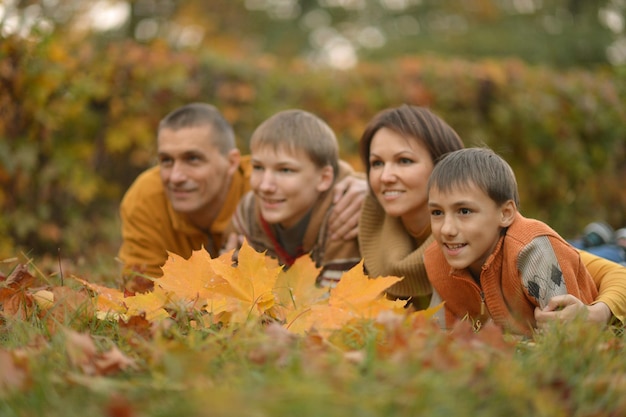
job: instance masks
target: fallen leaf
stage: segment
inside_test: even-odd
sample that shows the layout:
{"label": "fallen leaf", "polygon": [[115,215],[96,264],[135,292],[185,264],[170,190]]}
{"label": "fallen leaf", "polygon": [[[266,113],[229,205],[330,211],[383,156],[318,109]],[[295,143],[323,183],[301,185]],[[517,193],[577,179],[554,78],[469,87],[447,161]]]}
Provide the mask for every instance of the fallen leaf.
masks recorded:
{"label": "fallen leaf", "polygon": [[327,298],[330,290],[326,287],[322,288],[316,286],[316,279],[321,268],[317,268],[312,260],[309,257],[303,256],[298,258],[292,266],[288,269],[280,272],[275,283],[274,292],[280,305],[296,314],[306,308]]}
{"label": "fallen leaf", "polygon": [[64,332],[66,337],[66,350],[70,363],[75,367],[79,368],[85,373],[91,375],[95,374],[95,368],[93,361],[98,352],[96,347],[90,334],[82,333],[82,334],[68,328],[64,328]]}
{"label": "fallen leaf", "polygon": [[155,287],[153,291],[148,293],[138,294],[125,298],[124,301],[127,307],[127,316],[131,316],[145,314],[146,319],[149,321],[161,320],[169,317],[169,314],[164,307],[169,303],[169,298],[168,294],[158,287]]}
{"label": "fallen leaf", "polygon": [[89,282],[77,277],[72,277],[78,282],[96,294],[96,308],[98,312],[108,313],[111,312],[123,313],[127,310],[124,304],[124,300],[125,296],[123,292],[117,289],[104,286]]}
{"label": "fallen leaf", "polygon": [[250,315],[258,317],[264,314],[275,305],[276,300],[273,291],[278,275],[283,267],[277,266],[273,268],[269,266],[265,254],[257,252],[244,240],[239,252],[239,261],[237,266],[233,266],[220,259],[213,260],[213,269],[230,285],[216,288],[216,291],[229,298],[227,308],[238,321],[245,321]]}
{"label": "fallen leaf", "polygon": [[32,294],[34,300],[37,305],[41,310],[45,311],[51,308],[54,304],[54,292],[47,290],[40,290]]}
{"label": "fallen leaf", "polygon": [[98,355],[94,359],[94,364],[97,375],[111,375],[125,370],[129,368],[133,369],[137,369],[137,365],[133,359],[129,358],[125,355],[114,345],[110,350],[104,352]]}
{"label": "fallen leaf", "polygon": [[363,272],[362,261],[342,275],[336,287],[330,290],[330,296],[326,303],[313,304],[308,310],[304,311],[286,326],[292,331],[301,334],[315,328],[323,337],[328,337],[332,331],[337,330],[353,319],[374,318],[381,312],[387,310],[403,311],[404,301],[392,301],[385,298],[382,293],[392,285],[402,279],[398,277],[382,277],[374,279],[368,278]]}
{"label": "fallen leaf", "polygon": [[375,279],[371,279],[363,273],[363,259],[360,263],[343,274],[336,287],[332,289],[330,294],[329,305],[354,309],[366,309],[376,300],[381,298],[384,291],[392,285],[402,280],[402,278],[393,276],[383,277],[379,277]]}
{"label": "fallen leaf", "polygon": [[30,381],[28,363],[24,358],[16,357],[13,352],[1,349],[0,350],[0,369],[2,370],[0,373],[0,397],[5,397],[16,391],[26,389]]}
{"label": "fallen leaf", "polygon": [[212,297],[217,288],[228,286],[228,283],[214,272],[210,255],[206,250],[193,251],[189,258],[185,259],[173,253],[169,253],[168,259],[162,268],[163,272],[163,276],[155,281],[155,285],[167,292],[171,293],[176,300],[182,299],[187,301],[202,300],[197,305],[199,310],[206,305],[206,300]]}
{"label": "fallen leaf", "polygon": [[22,264],[18,264],[6,278],[0,281],[0,303],[2,303],[19,291],[23,291],[35,282],[34,276],[30,274],[26,265]]}

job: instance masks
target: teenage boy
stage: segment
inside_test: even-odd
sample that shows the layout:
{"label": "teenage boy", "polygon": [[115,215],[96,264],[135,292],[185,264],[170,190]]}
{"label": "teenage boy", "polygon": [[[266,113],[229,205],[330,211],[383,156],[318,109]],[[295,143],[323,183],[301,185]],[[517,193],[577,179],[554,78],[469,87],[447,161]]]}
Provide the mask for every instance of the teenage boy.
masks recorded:
{"label": "teenage boy", "polygon": [[545,223],[524,217],[518,212],[519,200],[516,180],[510,165],[491,150],[484,148],[467,148],[447,154],[435,167],[428,184],[432,232],[436,241],[425,251],[425,265],[429,279],[444,304],[447,327],[464,317],[481,324],[490,319],[511,333],[530,335],[536,324],[534,314],[535,307],[543,308],[553,296],[570,293],[588,305],[597,297],[597,290],[592,278],[582,263],[578,252]]}
{"label": "teenage boy", "polygon": [[[118,256],[124,264],[124,275],[127,289],[134,292],[150,290],[153,281],[143,278],[144,274],[155,279],[162,275],[161,266],[166,262],[169,252],[188,258],[194,250],[199,250],[203,247],[214,257],[223,245],[224,232],[241,197],[249,190],[250,164],[249,157],[242,157],[236,146],[233,129],[214,106],[203,103],[192,103],[173,110],[160,122],[157,135],[158,165],[147,170],[138,177],[124,196],[120,207],[122,242]],[[351,176],[334,188],[334,196],[338,200],[333,213],[332,230],[341,239],[352,239],[357,233],[360,207],[367,191],[366,181],[355,176]]]}
{"label": "teenage boy", "polygon": [[262,123],[253,133],[250,142],[252,173],[250,179],[251,191],[242,198],[232,219],[232,229],[240,238],[245,238],[256,251],[267,251],[268,255],[277,259],[281,264],[289,268],[298,257],[308,254],[321,270],[317,280],[318,285],[334,287],[342,273],[356,265],[361,260],[356,236],[349,240],[331,240],[329,234],[328,219],[333,208],[332,187],[336,182],[353,174],[349,166],[339,161],[337,140],[331,128],[317,116],[303,110],[293,109],[279,112]]}

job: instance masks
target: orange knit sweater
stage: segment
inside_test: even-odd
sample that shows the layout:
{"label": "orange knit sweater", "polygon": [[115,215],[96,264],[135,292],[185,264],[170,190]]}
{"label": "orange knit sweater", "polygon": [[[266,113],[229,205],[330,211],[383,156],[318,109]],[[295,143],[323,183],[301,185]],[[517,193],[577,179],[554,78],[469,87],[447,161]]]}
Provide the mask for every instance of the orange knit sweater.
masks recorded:
{"label": "orange knit sweater", "polygon": [[530,334],[535,326],[534,308],[544,306],[552,296],[568,293],[574,295],[586,304],[591,303],[597,295],[596,285],[581,260],[579,253],[546,224],[536,220],[524,218],[519,212],[513,223],[502,235],[495,249],[483,266],[477,283],[467,270],[456,270],[450,267],[437,243],[431,244],[425,252],[426,271],[434,289],[445,303],[446,323],[449,327],[456,321],[464,318],[484,322],[490,318],[507,331],[519,334]]}

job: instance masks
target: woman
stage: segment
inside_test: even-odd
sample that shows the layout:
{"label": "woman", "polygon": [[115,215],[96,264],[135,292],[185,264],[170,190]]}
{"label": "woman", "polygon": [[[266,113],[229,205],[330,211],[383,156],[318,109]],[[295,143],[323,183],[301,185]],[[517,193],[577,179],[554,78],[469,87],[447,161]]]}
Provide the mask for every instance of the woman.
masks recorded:
{"label": "woman", "polygon": [[[463,144],[457,133],[441,119],[426,108],[406,105],[380,111],[367,125],[360,141],[360,155],[366,170],[371,192],[364,203],[359,224],[359,246],[369,276],[400,276],[405,278],[387,290],[387,296],[393,299],[405,299],[418,310],[429,306],[432,290],[423,265],[423,252],[432,241],[427,196],[427,182],[435,164],[446,153],[463,148]],[[585,308],[588,312],[588,320],[606,324],[613,316],[623,323],[626,312],[626,268],[582,251],[581,257],[599,289],[599,295],[593,304],[585,305],[573,296],[555,297],[544,310],[535,311],[537,322],[544,323],[550,320],[572,318],[579,309]]]}

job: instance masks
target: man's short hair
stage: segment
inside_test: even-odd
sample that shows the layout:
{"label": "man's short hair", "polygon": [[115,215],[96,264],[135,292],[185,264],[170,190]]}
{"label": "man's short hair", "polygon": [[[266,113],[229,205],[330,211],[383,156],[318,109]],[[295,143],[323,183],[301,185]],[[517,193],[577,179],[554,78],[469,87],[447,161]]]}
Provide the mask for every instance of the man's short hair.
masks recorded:
{"label": "man's short hair", "polygon": [[174,110],[165,116],[159,123],[159,130],[168,129],[176,131],[181,129],[206,126],[212,127],[212,133],[210,137],[214,144],[218,149],[221,154],[225,155],[231,150],[236,148],[236,143],[233,128],[216,107],[205,103],[190,103]]}

